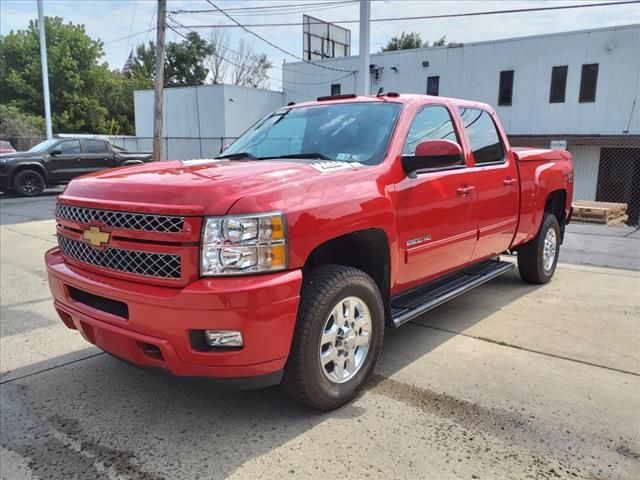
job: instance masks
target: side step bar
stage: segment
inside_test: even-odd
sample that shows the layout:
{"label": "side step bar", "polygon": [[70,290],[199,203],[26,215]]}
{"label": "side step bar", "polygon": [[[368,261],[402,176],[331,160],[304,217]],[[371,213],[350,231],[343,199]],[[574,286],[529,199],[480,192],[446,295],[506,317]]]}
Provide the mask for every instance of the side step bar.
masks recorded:
{"label": "side step bar", "polygon": [[515,264],[496,260],[488,260],[445,277],[392,298],[391,299],[391,312],[393,324],[397,327],[450,300],[465,292],[515,268]]}

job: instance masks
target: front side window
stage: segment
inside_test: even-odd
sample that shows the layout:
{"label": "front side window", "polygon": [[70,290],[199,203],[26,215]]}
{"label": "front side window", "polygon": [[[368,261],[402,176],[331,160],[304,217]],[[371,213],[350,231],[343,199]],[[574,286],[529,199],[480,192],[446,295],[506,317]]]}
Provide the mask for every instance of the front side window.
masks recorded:
{"label": "front side window", "polygon": [[107,147],[105,142],[101,140],[87,140],[86,145],[87,153],[92,154],[96,154],[107,153],[108,151]]}
{"label": "front side window", "polygon": [[225,150],[221,158],[235,155],[248,154],[259,160],[287,157],[317,158],[374,165],[382,161],[402,106],[398,103],[388,102],[359,102],[353,103],[318,105],[281,109],[257,123]]}
{"label": "front side window", "polygon": [[63,155],[68,154],[77,154],[81,153],[80,141],[76,140],[65,141],[60,143],[57,147]]}
{"label": "front side window", "polygon": [[440,139],[444,139],[459,143],[455,129],[448,110],[446,107],[437,105],[423,107],[416,115],[412,123],[403,147],[403,155],[415,155],[416,148],[419,143],[429,140]]}
{"label": "front side window", "polygon": [[484,164],[492,164],[504,162],[506,158],[504,148],[496,126],[489,113],[480,109],[461,107],[459,111],[464,124],[473,154],[476,166],[480,166]]}

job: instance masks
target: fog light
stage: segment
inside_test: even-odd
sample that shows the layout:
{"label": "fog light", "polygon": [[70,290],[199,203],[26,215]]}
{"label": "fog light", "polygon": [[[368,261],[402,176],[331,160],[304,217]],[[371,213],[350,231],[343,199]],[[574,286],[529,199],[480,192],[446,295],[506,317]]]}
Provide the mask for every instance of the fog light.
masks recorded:
{"label": "fog light", "polygon": [[207,343],[211,347],[243,347],[243,338],[240,331],[226,330],[205,330],[204,332]]}

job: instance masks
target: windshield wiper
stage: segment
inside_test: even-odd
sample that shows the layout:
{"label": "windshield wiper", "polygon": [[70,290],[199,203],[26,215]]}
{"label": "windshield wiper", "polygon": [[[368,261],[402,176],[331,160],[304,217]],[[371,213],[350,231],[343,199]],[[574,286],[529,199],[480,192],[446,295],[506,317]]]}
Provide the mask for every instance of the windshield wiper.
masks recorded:
{"label": "windshield wiper", "polygon": [[226,155],[222,155],[215,158],[220,159],[228,159],[232,160],[237,159],[242,159],[259,160],[257,157],[252,154],[248,152],[241,152],[237,153],[233,153]]}
{"label": "windshield wiper", "polygon": [[298,154],[293,154],[277,156],[267,158],[272,159],[285,159],[289,158],[296,159],[313,159],[330,160],[334,160],[327,156],[320,153],[300,153]]}

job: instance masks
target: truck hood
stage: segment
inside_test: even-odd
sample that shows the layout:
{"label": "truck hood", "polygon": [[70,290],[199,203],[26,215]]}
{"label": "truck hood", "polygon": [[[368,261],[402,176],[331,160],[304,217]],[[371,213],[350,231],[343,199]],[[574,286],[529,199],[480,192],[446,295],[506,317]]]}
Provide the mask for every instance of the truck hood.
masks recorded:
{"label": "truck hood", "polygon": [[62,202],[78,203],[100,208],[119,209],[131,209],[162,213],[178,212],[187,215],[224,215],[236,201],[245,196],[257,193],[263,190],[289,186],[316,176],[332,177],[332,172],[358,169],[362,165],[339,162],[326,162],[314,160],[290,160],[285,161],[275,160],[247,161],[227,160],[178,161],[148,163],[143,165],[119,168],[87,175],[71,181],[60,198]]}
{"label": "truck hood", "polygon": [[9,152],[0,154],[0,158],[4,161],[20,160],[24,161],[32,159],[37,160],[41,159],[49,153],[46,152]]}

